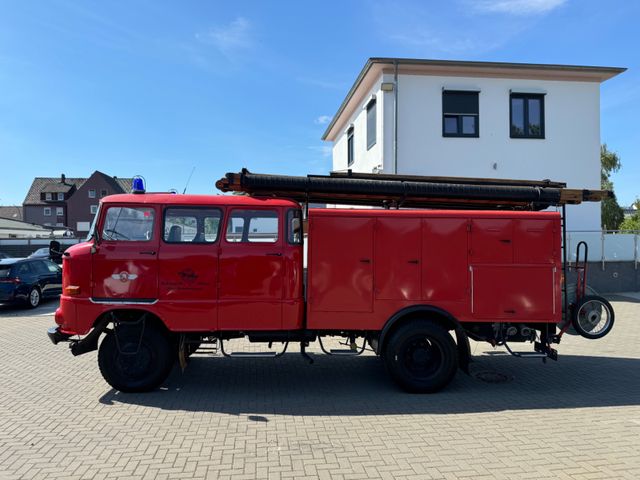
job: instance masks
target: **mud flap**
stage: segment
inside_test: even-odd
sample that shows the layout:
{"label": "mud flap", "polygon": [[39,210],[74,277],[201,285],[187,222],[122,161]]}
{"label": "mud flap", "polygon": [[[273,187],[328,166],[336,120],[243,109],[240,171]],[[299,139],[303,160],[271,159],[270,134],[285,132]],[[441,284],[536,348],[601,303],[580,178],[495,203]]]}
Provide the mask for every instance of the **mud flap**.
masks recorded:
{"label": "mud flap", "polygon": [[469,368],[469,364],[471,361],[471,354],[469,341],[467,336],[463,329],[459,326],[455,328],[455,332],[458,355],[458,363],[459,367],[462,371],[468,375],[470,374]]}

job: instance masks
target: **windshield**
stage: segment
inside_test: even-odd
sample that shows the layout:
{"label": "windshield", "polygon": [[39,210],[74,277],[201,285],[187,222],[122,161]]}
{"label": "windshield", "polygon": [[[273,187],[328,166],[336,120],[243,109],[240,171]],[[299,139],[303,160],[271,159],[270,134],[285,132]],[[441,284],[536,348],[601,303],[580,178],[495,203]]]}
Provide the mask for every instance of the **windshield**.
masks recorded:
{"label": "windshield", "polygon": [[129,241],[147,241],[152,238],[154,215],[154,209],[146,207],[117,207],[113,206],[108,208],[102,229],[102,239],[106,240]]}

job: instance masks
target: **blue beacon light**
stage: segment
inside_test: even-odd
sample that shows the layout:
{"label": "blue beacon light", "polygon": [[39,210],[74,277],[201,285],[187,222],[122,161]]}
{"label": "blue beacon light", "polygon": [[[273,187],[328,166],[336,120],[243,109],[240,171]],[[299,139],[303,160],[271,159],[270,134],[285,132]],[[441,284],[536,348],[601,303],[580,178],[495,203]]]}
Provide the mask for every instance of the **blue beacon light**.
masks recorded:
{"label": "blue beacon light", "polygon": [[139,175],[133,177],[132,182],[131,193],[138,194],[146,193],[145,192],[145,181],[143,177]]}

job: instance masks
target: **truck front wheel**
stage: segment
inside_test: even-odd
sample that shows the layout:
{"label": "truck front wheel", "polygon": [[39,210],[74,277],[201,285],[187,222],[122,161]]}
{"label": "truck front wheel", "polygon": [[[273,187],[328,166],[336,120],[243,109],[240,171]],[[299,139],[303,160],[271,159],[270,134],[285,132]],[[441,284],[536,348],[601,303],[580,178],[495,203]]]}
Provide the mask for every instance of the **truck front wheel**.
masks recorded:
{"label": "truck front wheel", "polygon": [[393,334],[385,346],[384,358],[386,366],[393,380],[406,391],[414,393],[433,393],[445,387],[452,379],[456,373],[458,360],[456,344],[451,336],[445,329],[434,323],[428,321],[414,320],[399,327]]}
{"label": "truck front wheel", "polygon": [[175,358],[172,354],[171,342],[167,335],[151,325],[147,325],[142,331],[139,326],[133,327],[122,324],[107,334],[100,345],[98,356],[98,362],[101,373],[109,385],[122,392],[145,392],[153,390],[162,384],[171,371]]}

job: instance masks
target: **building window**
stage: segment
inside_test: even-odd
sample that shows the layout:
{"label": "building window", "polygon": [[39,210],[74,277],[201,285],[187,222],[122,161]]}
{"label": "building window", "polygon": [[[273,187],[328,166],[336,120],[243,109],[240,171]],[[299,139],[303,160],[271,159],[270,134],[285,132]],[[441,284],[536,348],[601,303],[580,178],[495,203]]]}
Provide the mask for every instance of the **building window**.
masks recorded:
{"label": "building window", "polygon": [[96,191],[95,189],[91,189],[89,190],[88,191],[88,197],[91,198],[96,198]]}
{"label": "building window", "polygon": [[64,214],[64,212],[63,207],[56,207],[56,216],[63,216]]}
{"label": "building window", "polygon": [[511,138],[545,138],[544,125],[544,95],[540,94],[528,94],[514,93],[510,95],[510,134]]}
{"label": "building window", "polygon": [[348,166],[351,166],[354,162],[354,128],[352,125],[347,131],[347,154]]}
{"label": "building window", "polygon": [[44,210],[44,216],[51,216],[51,208],[49,207],[45,207]]}
{"label": "building window", "polygon": [[64,224],[60,222],[58,222],[57,221],[56,226],[60,227],[64,226]]}
{"label": "building window", "polygon": [[58,193],[57,194],[57,200],[60,201],[64,201],[64,193],[60,192]]}
{"label": "building window", "polygon": [[52,199],[52,193],[47,192],[46,194],[45,192],[45,198],[47,201],[51,201]]}
{"label": "building window", "polygon": [[102,189],[101,192],[101,198],[107,196],[107,194],[108,194],[106,189]]}
{"label": "building window", "polygon": [[90,205],[90,212],[93,216],[94,215],[97,213],[98,206],[96,205]]}
{"label": "building window", "polygon": [[367,149],[369,149],[376,144],[376,117],[377,111],[376,104],[376,100],[374,97],[367,105],[366,109],[367,115]]}
{"label": "building window", "polygon": [[461,91],[443,91],[443,137],[479,137],[479,96],[478,92]]}

